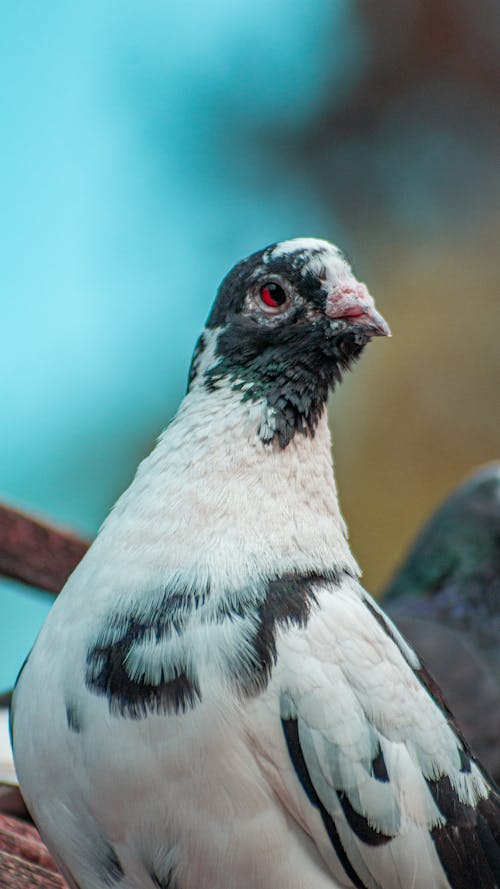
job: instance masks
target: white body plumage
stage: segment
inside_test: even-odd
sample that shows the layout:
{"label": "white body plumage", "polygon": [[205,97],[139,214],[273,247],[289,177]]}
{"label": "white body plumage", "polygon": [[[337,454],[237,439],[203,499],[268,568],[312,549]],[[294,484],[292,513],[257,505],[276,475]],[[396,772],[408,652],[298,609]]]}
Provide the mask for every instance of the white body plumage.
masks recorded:
{"label": "white body plumage", "polygon": [[359,585],[336,495],[325,404],[311,434],[296,433],[284,448],[274,435],[275,410],[266,397],[252,396],[249,380],[224,377],[208,392],[205,375],[217,362],[218,329],[207,332],[191,389],[178,413],[113,510],[94,543],[60,594],[21,674],[15,693],[13,727],[16,764],[23,793],[43,836],[73,889],[279,889],[349,889],[445,889],[457,885],[437,838],[448,826],[437,786],[446,777],[446,791],[468,811],[489,798],[490,787],[421,681],[419,660]]}

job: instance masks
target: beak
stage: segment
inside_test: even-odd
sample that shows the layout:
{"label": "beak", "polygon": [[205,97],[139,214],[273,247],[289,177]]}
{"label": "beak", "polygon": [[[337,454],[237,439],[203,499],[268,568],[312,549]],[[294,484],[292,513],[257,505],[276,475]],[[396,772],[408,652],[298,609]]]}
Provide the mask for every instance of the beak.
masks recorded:
{"label": "beak", "polygon": [[375,307],[374,301],[364,284],[356,282],[352,285],[336,287],[327,297],[325,309],[326,316],[331,319],[348,321],[363,328],[367,336],[391,336],[390,328],[385,320]]}

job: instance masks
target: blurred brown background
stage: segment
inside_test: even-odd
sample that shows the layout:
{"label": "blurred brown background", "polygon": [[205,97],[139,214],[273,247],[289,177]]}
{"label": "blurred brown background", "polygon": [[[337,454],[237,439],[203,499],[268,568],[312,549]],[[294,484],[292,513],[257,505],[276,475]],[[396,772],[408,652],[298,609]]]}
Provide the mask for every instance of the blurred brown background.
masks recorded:
{"label": "blurred brown background", "polygon": [[500,455],[500,324],[499,249],[500,221],[499,186],[500,10],[497,4],[432,0],[393,2],[356,2],[361,23],[370,35],[371,52],[359,82],[343,104],[323,107],[314,124],[296,141],[291,161],[303,164],[320,199],[340,212],[346,231],[346,246],[361,277],[365,278],[391,324],[393,340],[374,343],[331,407],[335,457],[343,507],[351,532],[351,539],[369,589],[380,590],[428,513],[473,467]]}
{"label": "blurred brown background", "polygon": [[[499,226],[490,218],[492,230],[481,238],[465,233],[452,242],[426,246],[401,242],[395,235],[392,244],[380,245],[376,257],[372,257],[370,282],[390,321],[394,339],[373,346],[353,375],[348,392],[341,393],[331,412],[337,470],[344,512],[349,523],[353,548],[364,570],[365,584],[372,590],[381,590],[417,530],[438,504],[472,468],[499,456],[500,420],[499,380],[500,376],[497,239]],[[346,402],[354,393],[359,407],[352,412]]]}

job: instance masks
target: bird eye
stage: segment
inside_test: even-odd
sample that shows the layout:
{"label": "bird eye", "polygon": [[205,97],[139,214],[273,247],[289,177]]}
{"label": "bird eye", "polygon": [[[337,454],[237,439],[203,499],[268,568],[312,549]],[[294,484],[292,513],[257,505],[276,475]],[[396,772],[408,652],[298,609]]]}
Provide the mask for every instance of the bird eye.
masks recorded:
{"label": "bird eye", "polygon": [[265,305],[271,308],[278,308],[286,302],[287,296],[283,288],[278,284],[274,282],[266,282],[260,289],[260,298]]}

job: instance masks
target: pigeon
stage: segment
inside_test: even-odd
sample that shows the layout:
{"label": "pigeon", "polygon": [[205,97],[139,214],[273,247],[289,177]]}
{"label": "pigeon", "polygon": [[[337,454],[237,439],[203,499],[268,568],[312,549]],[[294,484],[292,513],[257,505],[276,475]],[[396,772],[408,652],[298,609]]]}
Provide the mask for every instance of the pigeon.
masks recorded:
{"label": "pigeon", "polygon": [[500,886],[500,799],[494,785],[461,736],[434,680],[394,625],[361,584],[337,498],[327,417],[327,397],[373,337],[391,333],[364,284],[358,282],[345,255],[328,241],[298,237],[269,246],[238,263],[224,278],[193,355],[187,393],[175,416],[104,523],[98,535],[58,597],[19,676],[13,697],[11,726],[15,764],[26,805],[71,889],[448,889],[490,889]]}
{"label": "pigeon", "polygon": [[402,565],[388,586],[382,604],[408,639],[417,649],[445,693],[449,704],[472,746],[495,779],[500,780],[500,462],[494,462],[478,470],[447,498],[420,533]]}

